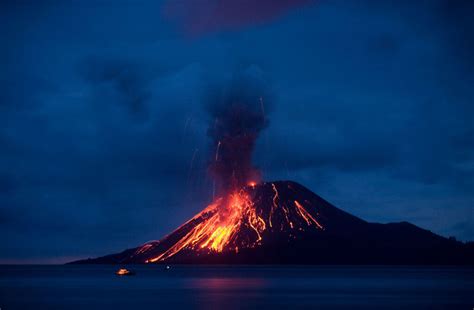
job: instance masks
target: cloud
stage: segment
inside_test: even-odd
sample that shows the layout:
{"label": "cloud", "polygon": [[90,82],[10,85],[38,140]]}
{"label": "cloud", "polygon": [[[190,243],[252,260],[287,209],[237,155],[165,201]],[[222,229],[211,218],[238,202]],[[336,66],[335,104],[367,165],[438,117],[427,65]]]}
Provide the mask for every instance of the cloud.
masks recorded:
{"label": "cloud", "polygon": [[474,38],[473,34],[474,24],[472,17],[474,13],[474,2],[467,0],[456,1],[440,0],[436,8],[436,12],[437,16],[441,22],[441,27],[440,32],[444,35],[447,42],[447,47],[452,49],[452,50],[456,55],[455,59],[460,59],[467,74],[472,74],[474,71],[474,60],[472,56],[474,53]]}
{"label": "cloud", "polygon": [[93,58],[89,57],[80,64],[79,69],[83,78],[92,86],[98,97],[103,97],[106,95],[111,95],[115,104],[120,104],[126,107],[131,114],[135,116],[139,115],[142,116],[146,115],[148,107],[147,105],[151,97],[152,93],[149,87],[150,82],[152,79],[152,72],[146,70],[150,69],[132,62],[124,60],[103,58]]}
{"label": "cloud", "polygon": [[191,35],[199,35],[211,32],[225,30],[238,29],[246,26],[258,24],[272,20],[292,10],[316,2],[313,0],[261,0],[257,1],[247,0],[208,0],[174,1],[170,0],[166,4],[164,8],[165,17],[176,22],[182,28]]}
{"label": "cloud", "polygon": [[49,95],[58,91],[58,86],[47,79],[39,75],[34,75],[22,73],[9,73],[5,72],[0,75],[0,111],[8,109],[13,110],[34,108],[41,103],[43,97]]}

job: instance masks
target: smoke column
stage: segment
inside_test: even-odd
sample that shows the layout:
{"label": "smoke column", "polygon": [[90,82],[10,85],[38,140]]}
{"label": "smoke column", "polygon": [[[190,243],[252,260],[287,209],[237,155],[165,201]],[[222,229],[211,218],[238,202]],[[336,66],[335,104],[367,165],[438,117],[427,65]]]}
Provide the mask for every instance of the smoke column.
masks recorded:
{"label": "smoke column", "polygon": [[252,156],[256,140],[261,132],[268,124],[267,115],[271,101],[268,89],[262,77],[262,73],[257,67],[251,67],[234,75],[227,84],[213,88],[209,95],[207,108],[210,117],[208,135],[212,138],[213,152],[209,167],[210,173],[216,184],[217,193],[221,193],[247,185],[251,181],[258,182],[261,178],[261,172],[252,165]]}

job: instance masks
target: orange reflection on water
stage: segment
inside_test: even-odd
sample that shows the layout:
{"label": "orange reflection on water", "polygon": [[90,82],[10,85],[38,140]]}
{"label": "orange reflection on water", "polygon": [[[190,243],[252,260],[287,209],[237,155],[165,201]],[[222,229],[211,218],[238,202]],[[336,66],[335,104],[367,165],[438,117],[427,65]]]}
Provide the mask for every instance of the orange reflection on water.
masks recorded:
{"label": "orange reflection on water", "polygon": [[190,288],[208,290],[224,290],[247,289],[257,289],[265,287],[267,285],[267,281],[262,278],[234,278],[194,278],[189,280],[189,284]]}

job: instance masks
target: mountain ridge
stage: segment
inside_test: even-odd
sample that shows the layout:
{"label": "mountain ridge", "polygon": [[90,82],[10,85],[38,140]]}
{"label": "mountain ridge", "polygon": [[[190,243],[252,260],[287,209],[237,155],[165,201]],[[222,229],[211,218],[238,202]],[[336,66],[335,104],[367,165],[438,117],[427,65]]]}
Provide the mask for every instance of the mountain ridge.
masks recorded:
{"label": "mountain ridge", "polygon": [[473,247],[441,236],[405,221],[385,224],[368,222],[334,206],[323,198],[298,183],[290,181],[276,181],[247,186],[223,198],[219,198],[198,214],[169,234],[158,241],[151,241],[140,246],[97,258],[71,262],[75,264],[132,264],[136,263],[191,264],[396,264],[414,264],[418,265],[447,264],[472,264],[474,256]]}

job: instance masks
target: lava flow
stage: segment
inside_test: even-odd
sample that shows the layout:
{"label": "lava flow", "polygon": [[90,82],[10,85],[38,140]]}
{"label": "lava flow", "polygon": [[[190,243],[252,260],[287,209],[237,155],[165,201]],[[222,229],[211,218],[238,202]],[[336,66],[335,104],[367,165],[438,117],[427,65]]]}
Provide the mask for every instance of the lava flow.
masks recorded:
{"label": "lava flow", "polygon": [[[297,195],[280,195],[279,190],[291,191],[288,183],[257,183],[261,178],[261,173],[252,163],[252,154],[259,134],[269,124],[263,103],[263,98],[266,90],[261,81],[255,78],[253,70],[240,75],[235,76],[230,85],[215,92],[208,102],[209,121],[208,134],[211,138],[213,147],[209,165],[209,171],[213,181],[213,202],[197,215],[160,241],[146,244],[136,250],[132,256],[139,257],[134,260],[151,263],[168,261],[178,256],[196,256],[217,255],[225,253],[238,253],[243,250],[258,247],[274,239],[281,233],[282,238],[290,239],[307,230],[323,230],[315,210],[311,212],[307,210],[307,202],[299,201]],[[218,198],[214,198],[215,193]]]}
{"label": "lava flow", "polygon": [[183,237],[165,252],[154,258],[149,259],[147,262],[151,262],[162,261],[174,255],[184,249],[188,249],[196,251],[203,250],[221,252],[232,244],[232,248],[237,252],[240,244],[236,244],[235,237],[239,229],[242,225],[249,227],[254,231],[256,238],[254,242],[244,246],[256,246],[261,239],[261,232],[265,230],[265,221],[257,214],[252,202],[245,190],[232,193],[226,198],[219,198],[205,209],[189,221],[192,221],[198,218],[205,218],[205,220],[196,225]]}
{"label": "lava flow", "polygon": [[[126,264],[130,263],[250,264],[279,264],[286,263],[309,264],[321,263],[326,264],[381,263],[396,264],[401,262],[407,264],[425,262],[442,263],[459,261],[462,252],[455,252],[458,245],[407,223],[381,224],[369,223],[337,208],[300,184],[290,181],[262,182],[261,172],[252,162],[253,151],[260,133],[269,125],[267,114],[271,109],[271,98],[257,71],[253,69],[240,75],[236,75],[229,85],[211,92],[207,106],[209,126],[207,133],[211,140],[211,147],[208,165],[208,170],[212,183],[212,203],[188,221],[160,240],[148,242],[141,246],[95,259],[81,261],[78,263],[105,263]],[[445,253],[454,253],[452,257],[437,258]],[[195,148],[191,163],[192,168],[197,152]]]}
{"label": "lava flow", "polygon": [[279,196],[279,188],[285,186],[285,193],[292,192],[289,184],[267,183],[262,184],[251,184],[224,197],[218,198],[206,208],[161,241],[148,243],[138,248],[132,256],[138,256],[149,257],[143,262],[150,263],[163,262],[183,253],[200,256],[230,252],[238,253],[240,250],[258,247],[266,241],[267,236],[271,237],[277,233],[284,234],[289,238],[296,238],[298,232],[303,232],[307,230],[324,230],[324,228],[316,218],[319,214],[313,210],[313,214],[303,206],[304,202],[299,202],[286,194],[283,201]]}

